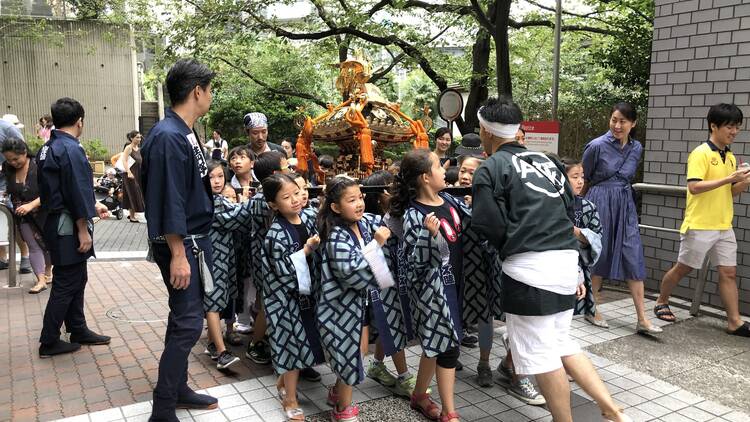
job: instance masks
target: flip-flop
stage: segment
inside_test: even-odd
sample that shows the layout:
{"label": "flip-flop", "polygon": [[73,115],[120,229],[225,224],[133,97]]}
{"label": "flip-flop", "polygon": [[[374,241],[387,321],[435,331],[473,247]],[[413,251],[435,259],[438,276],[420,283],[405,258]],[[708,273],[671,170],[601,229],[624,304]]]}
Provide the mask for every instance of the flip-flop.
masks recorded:
{"label": "flip-flop", "polygon": [[660,305],[656,305],[653,310],[656,317],[661,320],[668,322],[676,322],[676,317],[670,308],[668,304],[662,304]]}
{"label": "flip-flop", "polygon": [[728,334],[743,337],[750,337],[750,323],[746,322],[744,322],[742,326],[733,331],[728,331]]}

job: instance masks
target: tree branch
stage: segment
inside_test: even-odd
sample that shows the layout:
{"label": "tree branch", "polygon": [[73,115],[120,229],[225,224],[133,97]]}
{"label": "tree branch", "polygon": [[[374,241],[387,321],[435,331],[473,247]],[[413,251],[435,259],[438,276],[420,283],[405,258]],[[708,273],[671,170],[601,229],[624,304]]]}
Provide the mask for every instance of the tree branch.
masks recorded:
{"label": "tree branch", "polygon": [[[494,34],[496,31],[495,25],[493,24],[484,12],[481,7],[477,0],[470,0],[474,14],[481,26],[483,26],[490,34]],[[494,1],[500,1],[496,0]]]}
{"label": "tree branch", "polygon": [[325,9],[323,4],[318,0],[310,0],[315,7],[317,11],[319,16],[323,21],[329,28],[335,28],[336,24],[332,20]]}
{"label": "tree branch", "polygon": [[274,94],[291,96],[309,100],[324,108],[328,105],[326,102],[311,94],[297,92],[295,91],[275,88],[259,79],[238,65],[229,61],[222,57],[214,57],[238,71],[251,80]]}
{"label": "tree branch", "polygon": [[367,13],[368,16],[371,16],[385,7],[392,4],[391,0],[381,0],[381,1],[375,4]]}
{"label": "tree branch", "polygon": [[473,7],[468,5],[446,4],[440,4],[430,3],[420,0],[407,0],[403,5],[403,9],[415,7],[434,12],[444,12],[457,14],[463,16],[470,15],[474,13]]}
{"label": "tree branch", "polygon": [[[602,13],[607,13],[613,10],[595,11],[590,13],[584,14],[580,14],[564,10],[563,9],[562,14],[581,18],[594,20],[611,26],[617,26],[595,15]],[[525,0],[526,2],[539,8],[545,10],[552,12],[556,12],[556,8],[546,6],[537,2],[533,0]]]}
{"label": "tree branch", "polygon": [[384,68],[382,68],[372,74],[370,78],[369,82],[374,83],[385,76],[387,74],[399,63],[406,57],[406,53],[401,53],[398,55],[394,56],[391,54],[392,58],[393,58],[390,64]]}
{"label": "tree branch", "polygon": [[[567,32],[571,32],[575,31],[597,33],[605,35],[616,36],[621,35],[621,32],[612,30],[588,26],[582,25],[563,25],[560,31]],[[509,26],[515,29],[519,29],[527,27],[543,26],[553,28],[555,26],[554,22],[546,20],[536,20],[519,22],[512,20],[509,21]]]}

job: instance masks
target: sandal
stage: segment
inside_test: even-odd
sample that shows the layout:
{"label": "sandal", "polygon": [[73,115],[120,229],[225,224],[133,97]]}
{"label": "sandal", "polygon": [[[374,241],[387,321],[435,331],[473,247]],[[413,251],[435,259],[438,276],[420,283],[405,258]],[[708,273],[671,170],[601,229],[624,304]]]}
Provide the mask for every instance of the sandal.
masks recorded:
{"label": "sandal", "polygon": [[728,334],[742,337],[750,337],[750,323],[746,322],[744,322],[742,326],[733,331],[728,331],[727,330]]}
{"label": "sandal", "polygon": [[286,400],[287,394],[285,387],[281,386],[277,386],[277,396],[282,402],[283,405],[283,401]]}
{"label": "sandal", "polygon": [[304,421],[305,419],[304,413],[302,409],[298,407],[284,407],[284,411],[286,415],[288,421],[291,422]]}
{"label": "sandal", "polygon": [[35,289],[37,287],[36,285],[31,288],[28,292],[30,294],[38,294],[43,291],[47,289],[46,284],[42,284],[41,288]]}
{"label": "sandal", "polygon": [[660,305],[656,305],[653,310],[656,317],[661,320],[669,322],[676,322],[676,317],[670,308],[668,304],[662,304]]}
{"label": "sandal", "polygon": [[606,320],[602,319],[597,319],[593,316],[587,314],[587,315],[584,316],[584,319],[591,324],[597,327],[608,329],[610,327],[609,326]]}
{"label": "sandal", "polygon": [[440,422],[449,422],[454,419],[460,420],[460,418],[459,414],[455,411],[453,412],[449,412],[448,414],[440,416]]}
{"label": "sandal", "polygon": [[[426,418],[433,421],[437,421],[441,419],[440,410],[435,402],[431,400],[430,394],[424,393],[418,394],[416,393],[411,395],[410,403],[410,407],[414,410],[418,411]],[[421,403],[426,400],[430,403],[426,406],[422,406]]]}

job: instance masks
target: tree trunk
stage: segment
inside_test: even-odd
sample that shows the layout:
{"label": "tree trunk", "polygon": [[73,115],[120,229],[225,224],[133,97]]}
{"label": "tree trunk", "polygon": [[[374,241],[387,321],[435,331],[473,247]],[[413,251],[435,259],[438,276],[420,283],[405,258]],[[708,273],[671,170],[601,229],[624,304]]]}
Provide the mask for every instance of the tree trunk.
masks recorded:
{"label": "tree trunk", "polygon": [[510,66],[508,34],[510,13],[511,0],[497,0],[497,5],[495,17],[495,34],[492,35],[495,42],[496,56],[497,92],[499,96],[505,95],[512,96],[512,84]]}
{"label": "tree trunk", "polygon": [[479,125],[476,115],[478,110],[481,105],[488,97],[488,91],[487,84],[489,77],[489,62],[491,46],[490,41],[490,34],[481,27],[477,33],[477,37],[472,49],[472,74],[467,102],[465,106],[464,115],[464,124],[462,129],[461,127],[462,134],[477,132]]}

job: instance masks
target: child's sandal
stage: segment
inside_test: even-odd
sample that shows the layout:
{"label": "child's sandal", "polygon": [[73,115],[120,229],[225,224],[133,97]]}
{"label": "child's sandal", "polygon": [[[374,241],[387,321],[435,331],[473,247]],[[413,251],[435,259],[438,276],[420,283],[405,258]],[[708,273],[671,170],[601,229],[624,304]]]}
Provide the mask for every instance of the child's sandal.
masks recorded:
{"label": "child's sandal", "polygon": [[291,408],[284,408],[285,413],[289,422],[295,422],[300,421],[300,422],[305,420],[304,412],[301,408],[297,407]]}
{"label": "child's sandal", "polygon": [[460,420],[460,417],[458,413],[454,411],[455,412],[449,412],[448,414],[440,416],[440,422],[451,422],[453,419]]}
{"label": "child's sandal", "polygon": [[[421,394],[412,394],[410,402],[410,407],[414,410],[418,411],[426,418],[433,421],[438,421],[440,418],[440,410],[436,403],[432,401],[430,395],[427,393],[423,393]],[[420,403],[426,400],[430,403],[428,405],[423,407]]]}

